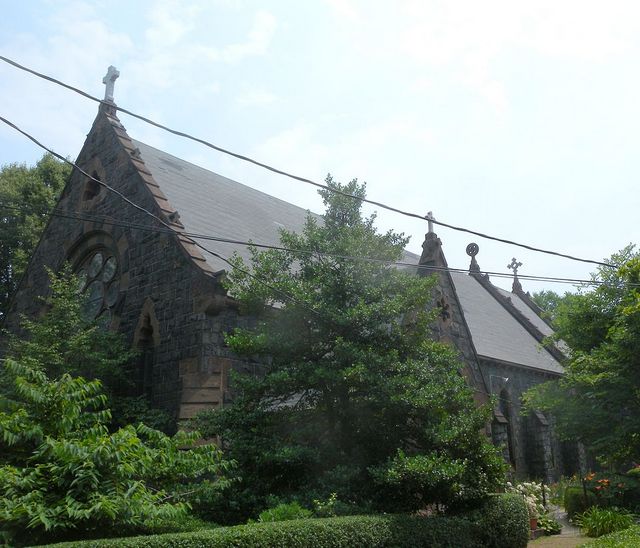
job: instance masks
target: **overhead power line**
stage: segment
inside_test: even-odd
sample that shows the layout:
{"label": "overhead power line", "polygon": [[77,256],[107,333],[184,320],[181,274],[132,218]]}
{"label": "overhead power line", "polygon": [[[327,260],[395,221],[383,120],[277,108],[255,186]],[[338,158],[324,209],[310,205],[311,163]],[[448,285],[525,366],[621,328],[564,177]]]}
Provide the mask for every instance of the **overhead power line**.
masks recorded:
{"label": "overhead power line", "polygon": [[517,242],[513,240],[494,236],[481,232],[429,218],[425,215],[403,210],[378,201],[354,195],[312,180],[274,167],[244,155],[228,150],[203,139],[182,131],[176,130],[119,106],[112,102],[100,99],[80,89],[20,64],[4,56],[0,56],[1,60],[19,69],[72,91],[100,104],[106,105],[126,114],[165,131],[201,144],[212,149],[297,181],[312,185],[340,195],[412,218],[429,221],[437,225],[483,238],[519,247],[533,251],[560,257],[580,262],[615,268],[617,266],[605,262],[582,258]]}
{"label": "overhead power line", "polygon": [[[387,266],[412,269],[420,271],[461,273],[468,274],[469,270],[465,268],[445,267],[418,264],[400,261],[393,261],[365,256],[355,256],[292,248],[276,245],[212,235],[182,231],[178,234],[189,238],[205,240],[270,250],[274,250],[298,254],[358,262],[366,262],[380,264]],[[0,202],[0,209],[9,210],[41,215],[50,215],[56,217],[98,222],[110,226],[114,226],[151,233],[176,234],[174,230],[149,226],[116,219],[112,217],[71,210],[39,210]],[[518,274],[518,279],[555,283],[591,285],[597,286],[607,284],[603,281],[561,277]],[[481,273],[499,278],[512,279],[514,273],[487,271]],[[625,284],[629,286],[640,286],[640,284]]]}

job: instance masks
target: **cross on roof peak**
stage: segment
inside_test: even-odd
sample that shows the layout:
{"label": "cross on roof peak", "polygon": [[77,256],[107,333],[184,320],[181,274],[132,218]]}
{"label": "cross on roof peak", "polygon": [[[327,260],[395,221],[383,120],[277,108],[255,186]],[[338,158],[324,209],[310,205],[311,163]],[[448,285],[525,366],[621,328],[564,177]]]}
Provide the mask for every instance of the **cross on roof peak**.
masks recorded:
{"label": "cross on roof peak", "polygon": [[513,270],[514,274],[514,280],[512,286],[512,291],[516,293],[523,291],[522,287],[518,278],[517,272],[519,267],[522,266],[523,263],[516,260],[515,256],[507,266],[507,268]]}
{"label": "cross on roof peak", "polygon": [[519,267],[523,265],[523,263],[516,260],[515,256],[513,259],[512,257],[511,263],[507,265],[507,268],[513,270],[515,276],[517,277],[517,272]]}
{"label": "cross on roof peak", "polygon": [[119,77],[120,73],[115,67],[111,65],[108,68],[107,74],[104,77],[102,81],[106,86],[104,99],[105,101],[114,102],[114,90],[115,80]]}
{"label": "cross on roof peak", "polygon": [[428,222],[428,233],[433,233],[433,222],[435,218],[432,211],[429,211],[426,216],[426,218]]}

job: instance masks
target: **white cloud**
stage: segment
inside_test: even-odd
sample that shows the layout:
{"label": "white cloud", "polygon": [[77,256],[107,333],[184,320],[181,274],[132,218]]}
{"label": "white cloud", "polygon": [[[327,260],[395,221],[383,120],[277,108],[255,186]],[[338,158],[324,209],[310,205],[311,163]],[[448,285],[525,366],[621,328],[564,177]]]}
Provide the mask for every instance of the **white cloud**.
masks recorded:
{"label": "white cloud", "polygon": [[253,89],[245,92],[236,98],[236,102],[241,106],[245,107],[262,106],[275,102],[277,98],[274,94],[265,90],[257,89]]}
{"label": "white cloud", "polygon": [[325,0],[325,1],[338,17],[352,23],[356,23],[360,21],[361,17],[360,13],[351,0]]}
{"label": "white cloud", "polygon": [[390,17],[388,4],[360,0],[327,0],[339,23],[357,15],[358,25],[344,25],[343,30],[355,52],[359,51],[370,59],[397,62],[401,59],[453,75],[461,85],[473,90],[498,112],[504,114],[509,106],[508,92],[496,67],[502,56],[518,51],[565,60],[570,59],[591,62],[601,62],[622,54],[638,43],[640,28],[640,3],[628,0],[614,1],[606,4],[593,0],[538,0],[534,2],[515,2],[511,0],[445,0],[408,0],[394,3],[394,17]]}
{"label": "white cloud", "polygon": [[266,53],[275,32],[276,26],[276,20],[274,16],[268,12],[264,11],[260,11],[255,14],[253,25],[247,36],[247,40],[241,43],[229,45],[222,50],[221,57],[226,62],[234,63],[239,61],[248,56],[260,56]]}

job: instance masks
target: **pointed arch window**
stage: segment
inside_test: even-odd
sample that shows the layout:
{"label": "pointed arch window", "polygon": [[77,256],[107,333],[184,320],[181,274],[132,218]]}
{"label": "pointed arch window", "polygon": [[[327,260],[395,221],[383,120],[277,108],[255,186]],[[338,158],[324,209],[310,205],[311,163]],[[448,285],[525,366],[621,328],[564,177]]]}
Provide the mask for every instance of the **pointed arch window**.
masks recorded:
{"label": "pointed arch window", "polygon": [[76,269],[79,282],[79,291],[87,296],[83,312],[88,319],[99,318],[108,325],[111,320],[112,311],[118,300],[120,292],[119,265],[118,260],[114,253],[105,248],[99,248],[88,253]]}

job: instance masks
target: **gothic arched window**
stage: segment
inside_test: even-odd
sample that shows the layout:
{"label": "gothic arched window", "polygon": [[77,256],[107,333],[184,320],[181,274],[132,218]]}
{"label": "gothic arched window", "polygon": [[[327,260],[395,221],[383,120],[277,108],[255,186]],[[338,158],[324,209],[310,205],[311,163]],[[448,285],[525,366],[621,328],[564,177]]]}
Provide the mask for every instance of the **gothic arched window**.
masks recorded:
{"label": "gothic arched window", "polygon": [[111,309],[116,305],[120,292],[120,277],[118,260],[114,253],[105,248],[97,248],[88,253],[76,268],[76,273],[79,280],[79,289],[87,298],[84,308],[85,317],[93,319],[98,317],[106,322],[111,322]]}

